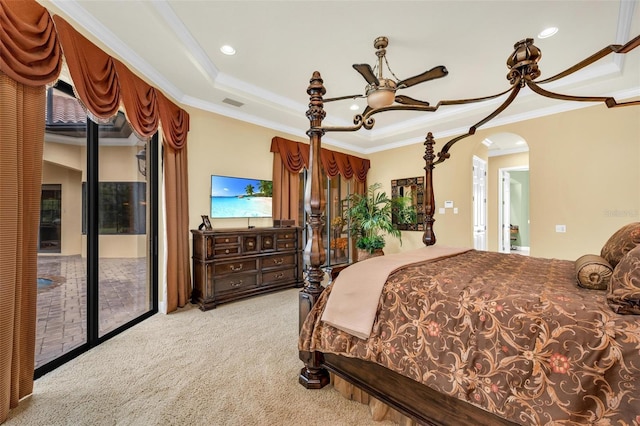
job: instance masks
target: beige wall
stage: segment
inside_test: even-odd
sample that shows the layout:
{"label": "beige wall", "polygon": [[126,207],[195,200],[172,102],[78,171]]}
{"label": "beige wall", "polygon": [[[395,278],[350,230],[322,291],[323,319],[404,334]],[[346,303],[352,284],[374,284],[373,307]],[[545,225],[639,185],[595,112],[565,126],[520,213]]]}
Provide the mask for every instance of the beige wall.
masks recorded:
{"label": "beige wall", "polygon": [[[437,244],[455,246],[473,246],[471,184],[472,186],[472,159],[474,155],[487,160],[487,148],[476,137],[476,141],[467,139],[455,145],[451,150],[452,158],[436,166],[434,172],[434,186],[436,207],[434,228],[436,236]],[[368,183],[380,182],[390,195],[392,179],[421,176],[425,174],[423,157],[425,153],[424,141],[417,144],[371,154],[372,167],[368,176]],[[386,239],[385,252],[394,252],[422,247],[423,231],[402,231],[402,247],[396,239]],[[454,207],[458,208],[458,214],[454,214],[452,209],[446,209],[444,214],[439,214],[439,208],[444,206],[444,201],[453,201]],[[434,149],[437,153],[448,139],[437,140]]]}
{"label": "beige wall", "polygon": [[[627,223],[640,220],[640,179],[638,157],[640,149],[640,109],[631,107],[608,110],[602,105],[583,110],[571,112],[542,121],[537,127],[531,122],[522,124],[520,133],[530,145],[531,225],[531,242],[532,254],[547,257],[574,259],[585,253],[598,253],[606,240],[615,230]],[[567,232],[563,234],[555,232],[555,224],[566,224]]]}
{"label": "beige wall", "polygon": [[82,228],[81,230],[82,218],[82,214],[81,180],[82,172],[61,166],[49,161],[45,154],[45,160],[43,164],[43,184],[56,184],[61,186],[61,205],[62,209],[61,226],[61,255],[70,255],[79,254],[83,251]]}
{"label": "beige wall", "polygon": [[[213,174],[219,175],[272,180],[273,155],[270,151],[272,138],[277,136],[304,143],[309,142],[307,137],[299,137],[239,121],[234,119],[192,108],[187,108],[190,118],[190,129],[188,137],[189,195],[190,229],[196,229],[202,222],[201,215],[210,215],[210,179]],[[211,219],[212,227],[217,228],[247,227],[247,218],[237,219]],[[253,218],[249,221],[251,226],[272,226],[272,218]],[[367,158],[367,156],[328,145],[325,148]]]}
{"label": "beige wall", "polygon": [[[202,222],[201,215],[210,215],[210,187],[211,175],[219,175],[272,180],[273,155],[270,151],[271,141],[275,135],[298,141],[305,141],[305,139],[283,134],[267,128],[249,124],[230,118],[196,109],[186,109],[190,115],[190,130],[188,136],[189,196],[190,229],[197,229]],[[212,227],[217,228],[245,227],[249,224],[246,218],[239,219],[211,219]],[[258,227],[272,226],[272,218],[251,218],[250,225]]]}
{"label": "beige wall", "polygon": [[[516,133],[524,138],[529,145],[530,189],[531,254],[535,256],[575,259],[585,253],[598,253],[606,240],[615,230],[627,223],[640,220],[640,108],[628,108],[608,109],[601,105],[479,131],[475,135],[460,141],[452,148],[450,159],[436,167],[434,175],[437,207],[445,200],[452,200],[459,209],[459,215],[454,215],[449,211],[444,215],[436,214],[435,230],[439,244],[472,246],[471,183],[471,158],[484,138],[498,132]],[[423,147],[422,143],[370,155],[372,166],[370,182],[381,182],[389,191],[391,179],[421,174]],[[497,211],[496,188],[489,190],[489,218],[489,244],[497,242]],[[420,233],[405,233],[403,249],[415,247],[421,237]],[[566,224],[567,233],[555,233],[555,224]],[[499,161],[495,157],[490,160],[492,170],[497,168]],[[497,177],[489,177],[489,185],[497,185]],[[437,140],[436,151],[448,140]],[[399,250],[392,244],[388,244],[389,251]]]}

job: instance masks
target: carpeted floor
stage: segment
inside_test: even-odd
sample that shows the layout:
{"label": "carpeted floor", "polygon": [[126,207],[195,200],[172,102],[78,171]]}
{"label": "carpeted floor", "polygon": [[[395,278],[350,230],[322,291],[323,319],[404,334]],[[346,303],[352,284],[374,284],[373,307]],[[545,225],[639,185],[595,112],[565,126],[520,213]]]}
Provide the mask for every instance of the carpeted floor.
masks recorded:
{"label": "carpeted floor", "polygon": [[320,390],[307,390],[298,384],[298,373],[302,365],[297,353],[298,288],[222,305],[205,313],[190,305],[171,315],[158,314],[37,380],[33,394],[11,412],[6,425],[317,425],[388,425],[392,423],[372,421],[367,406],[344,399],[330,386]]}

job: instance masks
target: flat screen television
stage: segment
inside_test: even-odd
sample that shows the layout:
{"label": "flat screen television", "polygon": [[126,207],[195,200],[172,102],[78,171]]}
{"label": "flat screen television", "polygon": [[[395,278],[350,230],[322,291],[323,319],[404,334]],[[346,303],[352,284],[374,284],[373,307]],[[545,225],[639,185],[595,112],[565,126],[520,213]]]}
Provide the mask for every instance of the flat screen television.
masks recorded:
{"label": "flat screen television", "polygon": [[272,181],[248,178],[213,175],[211,177],[211,218],[247,218],[272,217]]}

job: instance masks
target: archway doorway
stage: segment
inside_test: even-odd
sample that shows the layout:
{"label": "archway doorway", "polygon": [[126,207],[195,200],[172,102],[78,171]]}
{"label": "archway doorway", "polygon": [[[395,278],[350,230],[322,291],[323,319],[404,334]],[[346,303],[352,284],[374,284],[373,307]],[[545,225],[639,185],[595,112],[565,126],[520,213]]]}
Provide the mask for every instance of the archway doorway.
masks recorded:
{"label": "archway doorway", "polygon": [[487,184],[488,188],[487,195],[488,215],[487,220],[488,230],[487,234],[488,242],[488,250],[493,251],[528,254],[530,249],[529,182],[529,148],[527,142],[518,134],[503,132],[498,132],[490,135],[481,142],[487,147]]}

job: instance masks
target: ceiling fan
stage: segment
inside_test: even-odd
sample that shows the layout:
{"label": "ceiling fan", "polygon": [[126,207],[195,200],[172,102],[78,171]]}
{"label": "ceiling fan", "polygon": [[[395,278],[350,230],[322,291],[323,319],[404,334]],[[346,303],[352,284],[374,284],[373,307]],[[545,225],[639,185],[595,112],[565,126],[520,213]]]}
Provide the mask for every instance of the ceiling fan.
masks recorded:
{"label": "ceiling fan", "polygon": [[[603,103],[609,108],[640,105],[640,99],[619,102],[611,96],[578,96],[552,92],[542,88],[541,85],[559,80],[586,67],[612,53],[625,54],[640,46],[640,34],[623,45],[617,44],[608,45],[592,55],[561,72],[544,80],[536,81],[541,74],[538,64],[542,55],[540,49],[534,45],[532,38],[523,39],[514,44],[514,50],[507,60],[509,88],[497,94],[476,98],[449,100],[440,100],[432,107],[428,102],[420,101],[404,96],[395,96],[395,90],[447,75],[446,67],[438,67],[406,80],[395,82],[394,89],[384,89],[379,81],[387,79],[375,77],[371,68],[367,65],[353,65],[365,78],[369,83],[367,95],[372,91],[391,92],[393,95],[386,105],[366,107],[363,113],[354,116],[354,126],[338,127],[323,126],[322,131],[355,131],[363,127],[369,130],[375,126],[374,114],[391,110],[412,110],[428,112],[435,112],[442,106],[448,106],[478,103],[498,98],[509,93],[508,97],[490,114],[470,127],[467,133],[449,140],[438,154],[439,159],[432,164],[437,164],[448,158],[450,147],[458,141],[474,134],[478,128],[493,119],[508,107],[515,99],[522,88],[527,87],[537,94],[549,98],[566,101],[590,102]],[[324,102],[353,98],[365,97],[363,94],[325,99]],[[379,50],[383,50],[386,45],[383,41]],[[384,51],[377,56],[384,59]],[[381,58],[377,67],[381,68]],[[394,101],[400,105],[393,105]]]}
{"label": "ceiling fan", "polygon": [[[338,101],[339,100],[361,98],[366,97],[368,106],[365,113],[372,109],[376,109],[386,107],[391,105],[395,102],[400,104],[407,105],[429,106],[428,102],[414,99],[404,95],[396,95],[396,90],[407,88],[428,81],[439,78],[445,77],[448,73],[447,69],[443,66],[437,66],[420,74],[400,81],[391,70],[386,58],[386,49],[388,45],[388,38],[384,36],[379,36],[374,41],[374,45],[378,59],[377,65],[373,68],[368,64],[354,64],[353,67],[357,72],[361,74],[368,84],[365,89],[365,95],[360,94],[324,99],[324,102]],[[383,77],[383,61],[395,80]]]}

